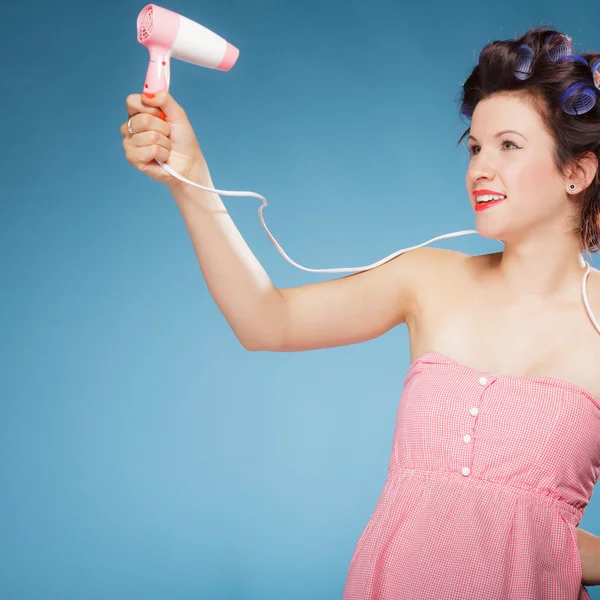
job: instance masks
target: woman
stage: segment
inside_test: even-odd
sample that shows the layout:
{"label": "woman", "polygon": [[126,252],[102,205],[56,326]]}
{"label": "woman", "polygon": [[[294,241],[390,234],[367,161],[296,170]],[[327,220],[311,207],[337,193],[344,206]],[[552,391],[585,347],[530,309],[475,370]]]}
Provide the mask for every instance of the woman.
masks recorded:
{"label": "woman", "polygon": [[[374,269],[340,279],[292,288],[276,288],[239,233],[218,196],[178,181],[151,160],[162,160],[178,173],[205,186],[214,187],[205,161],[184,111],[165,90],[150,98],[132,94],[127,100],[129,121],[121,127],[128,162],[168,186],[184,217],[208,288],[242,345],[249,350],[296,351],[352,344],[371,339],[402,323],[408,326],[412,361],[399,407],[388,478],[373,514],[360,537],[350,563],[343,599],[549,599],[590,598],[581,582],[600,564],[600,552],[587,545],[580,556],[578,525],[600,472],[600,326],[593,315],[600,315],[600,272],[587,266],[582,253],[600,250],[600,96],[591,67],[600,54],[572,57],[570,39],[555,31],[536,27],[520,39],[489,43],[463,87],[462,113],[472,118],[468,139],[470,161],[465,183],[480,235],[504,241],[504,251],[478,256],[425,247],[402,255]],[[568,95],[575,83],[583,83],[599,101],[580,115],[584,94]]]}

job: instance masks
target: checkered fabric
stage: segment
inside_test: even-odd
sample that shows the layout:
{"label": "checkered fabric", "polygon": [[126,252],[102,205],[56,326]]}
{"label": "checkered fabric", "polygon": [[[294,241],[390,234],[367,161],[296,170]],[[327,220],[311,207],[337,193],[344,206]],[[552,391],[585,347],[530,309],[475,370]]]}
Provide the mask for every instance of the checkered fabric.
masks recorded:
{"label": "checkered fabric", "polygon": [[600,400],[575,384],[553,378],[498,375],[479,371],[441,354],[429,352],[410,365],[398,407],[388,476],[372,515],[359,538],[350,562],[342,600],[590,600],[589,594],[583,585],[576,530],[600,473]]}

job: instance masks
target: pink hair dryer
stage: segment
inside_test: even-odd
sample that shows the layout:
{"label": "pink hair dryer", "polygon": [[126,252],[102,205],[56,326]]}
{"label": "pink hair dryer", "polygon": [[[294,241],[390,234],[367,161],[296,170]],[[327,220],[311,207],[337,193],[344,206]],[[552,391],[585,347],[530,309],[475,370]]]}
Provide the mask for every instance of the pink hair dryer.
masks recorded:
{"label": "pink hair dryer", "polygon": [[171,57],[196,65],[223,71],[231,70],[239,55],[239,50],[222,38],[203,26],[172,11],[150,3],[139,14],[137,20],[137,33],[138,41],[147,48],[150,54],[150,59],[143,91],[154,93],[162,89],[169,89],[170,77],[170,61]]}

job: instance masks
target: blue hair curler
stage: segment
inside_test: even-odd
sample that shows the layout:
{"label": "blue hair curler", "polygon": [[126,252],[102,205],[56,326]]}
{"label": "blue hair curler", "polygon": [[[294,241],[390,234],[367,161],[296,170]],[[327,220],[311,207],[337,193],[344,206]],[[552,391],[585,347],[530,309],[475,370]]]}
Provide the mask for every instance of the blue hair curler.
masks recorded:
{"label": "blue hair curler", "polygon": [[556,61],[557,63],[568,62],[577,62],[582,64],[586,66],[590,66],[587,60],[583,57],[579,55],[567,55],[561,57]]}
{"label": "blue hair curler", "polygon": [[594,82],[595,87],[599,90],[600,90],[600,59],[598,59],[592,64],[591,69],[592,75]]}
{"label": "blue hair curler", "polygon": [[526,80],[531,76],[532,70],[531,70],[535,54],[531,47],[526,44],[521,44],[518,51],[519,56],[515,72],[515,76],[520,80]]}
{"label": "blue hair curler", "polygon": [[561,102],[563,110],[568,114],[577,116],[587,113],[595,106],[597,98],[594,88],[590,87],[587,83],[578,82],[571,85],[565,90],[561,96]]}
{"label": "blue hair curler", "polygon": [[471,119],[473,115],[473,110],[470,108],[465,104],[463,104],[460,111],[462,115],[466,116],[467,118]]}
{"label": "blue hair curler", "polygon": [[564,35],[560,34],[555,34],[550,37],[546,43],[550,45],[554,40],[560,39],[560,42],[555,46],[549,49],[547,53],[549,58],[552,62],[556,62],[564,57],[572,54],[573,48],[572,43],[570,39]]}

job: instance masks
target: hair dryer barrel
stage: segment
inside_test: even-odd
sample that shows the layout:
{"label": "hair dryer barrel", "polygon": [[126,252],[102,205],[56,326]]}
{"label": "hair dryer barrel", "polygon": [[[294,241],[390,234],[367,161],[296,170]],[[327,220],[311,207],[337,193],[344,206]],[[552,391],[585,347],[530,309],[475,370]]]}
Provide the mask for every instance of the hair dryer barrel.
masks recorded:
{"label": "hair dryer barrel", "polygon": [[163,89],[168,89],[170,80],[170,61],[171,57],[196,65],[223,71],[227,71],[233,67],[239,55],[239,50],[218,35],[201,25],[174,12],[151,3],[140,12],[137,19],[138,41],[147,48],[150,54],[150,60],[144,90],[153,92]]}

